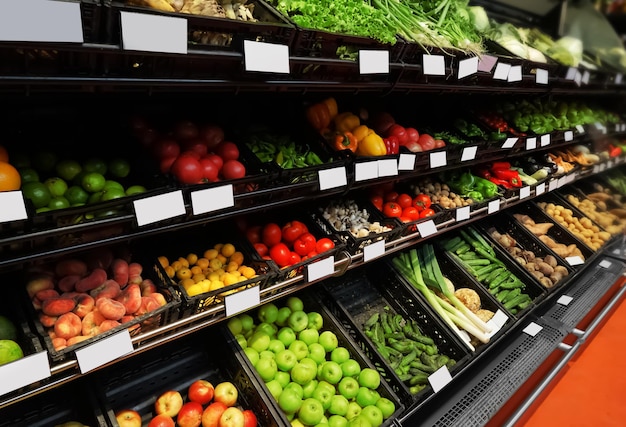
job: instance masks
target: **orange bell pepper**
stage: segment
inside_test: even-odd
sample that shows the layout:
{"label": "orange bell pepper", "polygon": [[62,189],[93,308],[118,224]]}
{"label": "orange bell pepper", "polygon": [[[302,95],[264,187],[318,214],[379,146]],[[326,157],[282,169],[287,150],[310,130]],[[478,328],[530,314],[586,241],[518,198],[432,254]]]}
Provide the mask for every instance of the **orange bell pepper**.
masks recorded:
{"label": "orange bell pepper", "polygon": [[347,149],[353,152],[356,152],[358,146],[358,142],[356,138],[352,133],[348,132],[342,132],[344,133],[339,133],[335,135],[334,142],[333,146],[335,150],[340,151]]}
{"label": "orange bell pepper", "polygon": [[332,97],[330,97],[322,101],[327,107],[329,111],[329,115],[331,120],[335,118],[337,116],[338,112],[338,108],[336,100]]}
{"label": "orange bell pepper", "polygon": [[328,108],[326,104],[319,102],[321,103],[316,103],[308,107],[306,111],[306,116],[309,123],[318,131],[322,131],[328,127],[331,121],[329,112]]}

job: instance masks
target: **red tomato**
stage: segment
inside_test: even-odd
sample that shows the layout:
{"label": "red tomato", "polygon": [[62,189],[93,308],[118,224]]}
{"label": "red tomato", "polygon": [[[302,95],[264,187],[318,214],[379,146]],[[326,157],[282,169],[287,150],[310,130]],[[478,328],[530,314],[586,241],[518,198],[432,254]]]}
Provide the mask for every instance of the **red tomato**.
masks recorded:
{"label": "red tomato", "polygon": [[283,243],[274,244],[270,249],[269,253],[272,260],[281,268],[290,265],[291,257],[291,252],[287,246]]}
{"label": "red tomato", "polygon": [[405,128],[407,133],[408,143],[414,143],[418,141],[420,136],[418,131],[414,128]]}
{"label": "red tomato", "polygon": [[301,256],[305,256],[311,252],[316,250],[317,239],[310,233],[304,233],[297,238],[293,243],[293,247],[295,252]]}
{"label": "red tomato", "polygon": [[412,221],[419,219],[420,215],[419,211],[416,207],[412,206],[408,206],[403,209],[401,217],[405,217],[410,219]]}
{"label": "red tomato", "polygon": [[169,158],[173,157],[177,157],[180,153],[180,147],[176,140],[169,138],[164,138],[156,141],[153,146],[153,152],[155,156],[159,159]]}
{"label": "red tomato", "polygon": [[294,242],[304,231],[300,224],[302,223],[287,222],[282,228],[282,240],[285,242],[290,244]]}
{"label": "red tomato", "polygon": [[222,142],[224,139],[224,132],[220,127],[215,125],[210,124],[203,127],[200,132],[200,136],[204,138],[208,147],[212,149]]}
{"label": "red tomato", "polygon": [[309,232],[308,228],[306,224],[300,221],[296,220],[292,220],[291,223],[295,225],[298,225],[303,231],[303,233],[307,233]]}
{"label": "red tomato", "polygon": [[428,195],[421,193],[420,192],[413,200],[413,206],[414,206],[421,212],[422,210],[430,208],[431,204],[431,199]]}
{"label": "red tomato", "polygon": [[424,152],[425,151],[431,150],[436,147],[435,146],[435,141],[433,137],[431,135],[427,134],[422,134],[419,136],[418,143]]}
{"label": "red tomato", "polygon": [[383,205],[383,198],[380,196],[372,196],[370,199],[371,203],[380,211],[382,211]]}
{"label": "red tomato", "polygon": [[319,254],[325,252],[334,248],[335,246],[334,242],[331,239],[327,238],[322,238],[318,240],[317,239],[316,247],[315,251]]}
{"label": "red tomato", "polygon": [[240,154],[237,145],[232,142],[226,141],[222,141],[215,149],[216,154],[220,156],[225,162],[229,160],[237,160]]}
{"label": "red tomato", "polygon": [[435,148],[442,148],[446,146],[445,141],[444,141],[440,139],[436,139],[434,140],[435,146]]}
{"label": "red tomato", "polygon": [[224,178],[228,180],[233,179],[237,179],[245,177],[246,171],[245,166],[240,162],[236,160],[229,160],[224,163],[222,170],[222,174]]}
{"label": "red tomato", "polygon": [[427,208],[429,209],[424,209],[424,210],[420,212],[420,218],[430,217],[431,216],[435,215],[435,213],[433,209]]}
{"label": "red tomato", "polygon": [[179,156],[180,157],[185,156],[189,156],[193,157],[198,160],[200,160],[201,156],[195,151],[189,150],[185,150],[184,152],[183,150]]}
{"label": "red tomato", "polygon": [[180,156],[172,163],[170,171],[178,181],[184,184],[195,184],[201,182],[203,175],[203,170],[201,164],[195,157],[188,155]]}
{"label": "red tomato", "polygon": [[413,221],[414,220],[406,216],[401,216],[398,218],[401,222],[406,223]]}
{"label": "red tomato", "polygon": [[194,139],[189,139],[182,142],[181,147],[182,151],[191,151],[197,153],[201,157],[207,156],[208,149],[203,139],[197,138],[192,138]]}
{"label": "red tomato", "polygon": [[205,157],[208,159],[212,161],[217,167],[219,172],[222,168],[224,163],[223,159],[221,157],[214,153],[210,153]]}
{"label": "red tomato", "polygon": [[398,141],[400,145],[405,145],[408,141],[408,135],[405,128],[403,126],[396,124],[394,124],[389,128],[387,132],[387,136],[394,136],[398,138]]}
{"label": "red tomato", "polygon": [[400,217],[402,214],[402,208],[397,203],[393,202],[388,202],[384,204],[383,209],[383,214],[388,217]]}
{"label": "red tomato", "polygon": [[395,191],[390,191],[385,194],[383,200],[386,202],[395,202],[397,199],[399,195],[399,193]]}
{"label": "red tomato", "polygon": [[401,193],[395,201],[396,203],[400,205],[401,208],[406,208],[412,205],[413,199],[412,201],[412,197],[405,193]]}
{"label": "red tomato", "polygon": [[262,227],[260,226],[251,226],[253,227],[249,227],[246,231],[246,236],[249,242],[253,244],[256,243],[260,243],[261,241],[261,231]]}
{"label": "red tomato", "polygon": [[177,157],[167,157],[160,159],[160,163],[159,166],[161,173],[165,174],[170,172],[171,167],[174,162],[175,160],[176,162]]}
{"label": "red tomato", "polygon": [[210,182],[214,182],[218,180],[219,170],[216,164],[208,158],[205,157],[200,159],[200,163],[202,167],[203,173],[203,178]]}
{"label": "red tomato", "polygon": [[196,138],[198,135],[198,129],[196,125],[192,122],[188,120],[184,120],[177,123],[175,127],[174,134],[177,139],[181,141],[187,139]]}
{"label": "red tomato", "polygon": [[270,248],[281,242],[282,235],[281,228],[275,223],[267,223],[262,229],[261,240],[264,244]]}
{"label": "red tomato", "polygon": [[261,257],[263,257],[267,255],[269,250],[268,251],[268,247],[264,244],[259,242],[260,243],[254,243],[254,245],[253,245],[255,249]]}
{"label": "red tomato", "polygon": [[289,265],[293,265],[298,263],[302,261],[301,257],[298,253],[294,252],[290,252]]}

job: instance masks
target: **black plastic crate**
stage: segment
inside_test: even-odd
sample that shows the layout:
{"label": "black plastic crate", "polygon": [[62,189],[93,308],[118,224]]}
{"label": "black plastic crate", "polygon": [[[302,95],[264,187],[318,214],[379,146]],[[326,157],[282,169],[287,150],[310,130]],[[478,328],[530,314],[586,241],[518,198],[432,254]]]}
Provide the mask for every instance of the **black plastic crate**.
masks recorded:
{"label": "black plastic crate", "polygon": [[589,200],[585,203],[591,203],[591,206],[587,205],[581,209],[580,204],[587,200],[586,196],[578,187],[569,186],[565,188],[560,188],[557,192],[553,193],[560,199],[567,203],[572,209],[589,218],[602,230],[606,231],[613,235],[622,233],[625,225],[623,219],[609,212],[610,208],[617,208],[622,209],[622,205],[617,203],[613,200],[609,199],[601,205],[595,201]]}
{"label": "black plastic crate", "polygon": [[430,337],[438,348],[438,354],[445,355],[456,361],[449,369],[452,376],[458,374],[468,362],[471,357],[468,348],[456,337],[443,324],[421,305],[395,275],[385,274],[382,263],[370,268],[365,272],[351,272],[338,279],[324,281],[326,292],[323,296],[324,303],[360,347],[377,366],[381,374],[385,376],[405,405],[413,408],[414,403],[423,401],[433,394],[433,390],[429,384],[416,394],[411,393],[409,384],[402,381],[389,362],[381,353],[371,338],[364,333],[365,324],[373,315],[386,313],[392,316],[398,314],[408,321],[415,321],[425,336]]}
{"label": "black plastic crate", "polygon": [[280,426],[278,414],[261,391],[261,385],[243,361],[243,356],[215,329],[206,330],[192,338],[170,344],[156,352],[149,353],[141,357],[127,360],[116,365],[117,375],[112,377],[104,372],[98,376],[99,395],[107,427],[117,427],[115,412],[124,409],[133,409],[141,415],[143,426],[154,416],[154,405],[157,398],[169,389],[179,391],[186,403],[188,387],[196,380],[201,379],[209,381],[213,386],[226,381],[233,383],[238,391],[237,406],[243,409],[251,409],[257,417],[259,426]]}

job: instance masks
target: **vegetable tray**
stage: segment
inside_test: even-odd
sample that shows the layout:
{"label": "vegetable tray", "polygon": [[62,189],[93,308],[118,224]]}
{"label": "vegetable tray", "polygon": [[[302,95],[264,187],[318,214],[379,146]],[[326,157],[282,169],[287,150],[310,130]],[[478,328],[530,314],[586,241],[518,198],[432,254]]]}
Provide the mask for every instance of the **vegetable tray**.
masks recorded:
{"label": "vegetable tray", "polygon": [[161,351],[138,358],[128,359],[117,364],[117,375],[112,377],[101,374],[97,376],[100,402],[103,409],[107,427],[117,427],[115,412],[122,409],[133,409],[142,416],[142,425],[146,425],[154,415],[154,404],[159,395],[169,390],[175,390],[181,393],[183,401],[187,401],[187,389],[195,380],[205,379],[215,386],[221,382],[227,381],[233,383],[238,390],[237,406],[244,409],[251,409],[258,419],[259,425],[266,426],[276,426],[276,420],[279,415],[269,402],[267,397],[261,390],[261,386],[249,367],[245,363],[239,350],[219,332],[218,328],[209,328],[201,331],[199,335],[167,344]]}
{"label": "vegetable tray", "polygon": [[376,342],[366,334],[365,328],[372,316],[382,316],[384,312],[389,316],[399,315],[409,324],[416,323],[424,336],[431,339],[438,350],[437,354],[444,355],[454,360],[454,364],[450,363],[449,370],[453,376],[461,371],[471,357],[468,348],[446,328],[436,316],[419,302],[400,281],[397,276],[384,273],[385,269],[381,262],[367,267],[366,274],[350,272],[338,279],[324,281],[325,292],[322,297],[325,305],[340,322],[342,326],[376,365],[380,366],[379,371],[388,377],[388,382],[397,388],[396,392],[403,400],[405,405],[413,407],[414,403],[423,401],[433,394],[433,390],[427,380],[419,380],[425,387],[415,393],[411,393],[409,380],[402,381],[391,365],[389,359],[384,357],[378,349]]}
{"label": "vegetable tray", "polygon": [[[568,205],[574,211],[580,213],[580,215],[589,217],[600,229],[608,232],[613,235],[622,233],[625,225],[623,219],[609,212],[612,209],[616,209],[623,210],[622,205],[617,203],[612,199],[605,200],[602,205],[598,202],[588,199],[586,194],[576,187],[570,186],[561,188],[553,194]],[[588,214],[579,207],[575,205],[575,200],[581,203],[587,200],[587,203],[593,203],[593,210]]]}

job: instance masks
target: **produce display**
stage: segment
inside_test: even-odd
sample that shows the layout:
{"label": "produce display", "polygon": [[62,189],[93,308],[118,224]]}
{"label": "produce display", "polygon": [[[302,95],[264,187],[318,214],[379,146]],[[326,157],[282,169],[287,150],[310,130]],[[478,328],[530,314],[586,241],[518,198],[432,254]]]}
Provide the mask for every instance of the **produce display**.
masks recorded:
{"label": "produce display", "polygon": [[24,353],[23,350],[18,342],[18,330],[14,322],[5,315],[0,314],[0,366],[4,365],[24,357]]}
{"label": "produce display", "polygon": [[442,245],[447,252],[468,272],[480,283],[487,287],[489,291],[512,315],[528,307],[533,301],[526,290],[526,286],[497,255],[493,248],[479,233],[475,228],[467,226],[466,230],[460,230],[455,237],[443,239]]}
{"label": "produce display", "polygon": [[548,153],[541,154],[519,158],[513,161],[513,168],[518,171],[523,182],[528,185],[533,185],[532,179],[537,183],[551,176],[554,176],[565,173],[565,169],[554,162]]}
{"label": "produce display", "polygon": [[378,221],[370,222],[370,214],[366,208],[360,208],[356,201],[352,200],[346,200],[342,201],[334,201],[323,208],[322,213],[323,218],[337,231],[346,231],[356,238],[362,238],[370,236],[370,234],[378,234],[393,230],[390,226],[383,225]]}
{"label": "produce display", "polygon": [[606,181],[623,195],[626,195],[626,175],[623,170],[614,170],[608,171],[605,177]]}
{"label": "produce display", "polygon": [[431,208],[432,202],[428,195],[421,193],[417,194],[413,197],[406,192],[399,192],[386,185],[380,185],[372,188],[370,192],[370,200],[377,209],[382,212],[385,217],[392,218],[397,218],[404,223],[407,223],[433,216],[437,213]]}
{"label": "produce display", "polygon": [[[278,135],[267,131],[263,132],[255,132],[246,138],[246,145],[258,158],[262,162],[273,162],[284,169],[301,168],[324,164],[321,158],[307,145],[303,145],[290,135]],[[343,144],[343,140],[339,143]]]}
{"label": "produce display", "polygon": [[340,345],[337,335],[327,326],[321,313],[314,311],[306,311],[302,299],[293,296],[286,299],[284,305],[278,306],[272,303],[263,304],[256,313],[256,319],[248,314],[242,314],[230,319],[227,325],[240,344],[248,359],[254,367],[280,408],[293,423],[297,421],[305,426],[314,426],[326,419],[329,425],[364,425],[379,426],[396,411],[394,401],[380,395],[381,376],[377,370],[362,365],[353,356],[348,348]]}
{"label": "produce display", "polygon": [[549,222],[541,223],[537,223],[530,216],[523,214],[516,213],[512,215],[527,229],[555,253],[563,259],[577,256],[584,261],[585,257],[579,247],[574,243],[568,245],[557,241],[552,237],[548,235],[550,228],[554,226],[554,223]]}
{"label": "produce display", "polygon": [[[615,212],[600,209],[596,204],[596,200],[600,197],[597,192],[582,199],[573,194],[568,194],[565,196],[567,201],[610,234],[617,234],[623,231],[626,224],[623,217],[621,218],[614,213]],[[606,193],[600,193],[604,195]]]}
{"label": "produce display", "polygon": [[470,197],[465,197],[456,193],[446,184],[439,181],[432,177],[425,177],[418,182],[410,184],[410,186],[416,198],[420,193],[430,197],[431,203],[439,206],[444,209],[454,209],[465,206],[472,205],[475,201]]}
{"label": "produce display", "polygon": [[473,174],[468,170],[456,169],[442,174],[441,177],[444,182],[446,182],[451,190],[462,197],[471,199],[475,202],[480,202],[491,199],[497,196],[501,195],[499,185],[487,179]]}

